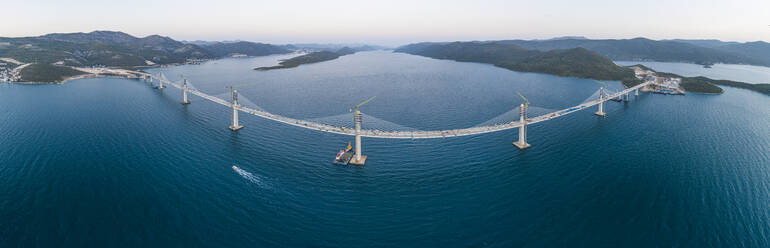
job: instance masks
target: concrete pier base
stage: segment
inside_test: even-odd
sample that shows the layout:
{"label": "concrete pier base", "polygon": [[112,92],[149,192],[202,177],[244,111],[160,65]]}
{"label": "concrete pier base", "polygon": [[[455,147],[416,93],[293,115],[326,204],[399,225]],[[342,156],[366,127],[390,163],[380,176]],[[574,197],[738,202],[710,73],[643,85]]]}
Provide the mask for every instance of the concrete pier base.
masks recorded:
{"label": "concrete pier base", "polygon": [[531,146],[531,145],[527,143],[521,144],[518,142],[513,142],[513,145],[517,147],[522,150],[527,148]]}
{"label": "concrete pier base", "polygon": [[360,158],[360,160],[357,160],[355,156],[349,161],[349,164],[362,166],[365,165],[365,164],[367,157],[366,155],[361,155]]}
{"label": "concrete pier base", "polygon": [[180,103],[184,105],[192,103],[188,100],[184,100]]}
{"label": "concrete pier base", "polygon": [[606,113],[604,112],[595,112],[594,114],[598,116],[602,116],[602,117],[606,116]]}
{"label": "concrete pier base", "polygon": [[237,126],[231,126],[233,125],[229,126],[229,129],[233,131],[236,131],[243,128],[244,126],[241,125]]}

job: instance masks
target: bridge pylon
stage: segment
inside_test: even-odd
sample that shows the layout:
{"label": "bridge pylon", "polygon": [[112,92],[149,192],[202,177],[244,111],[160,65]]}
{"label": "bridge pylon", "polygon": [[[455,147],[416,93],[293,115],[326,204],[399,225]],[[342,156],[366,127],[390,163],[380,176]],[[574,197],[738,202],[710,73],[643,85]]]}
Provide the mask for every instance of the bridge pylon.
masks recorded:
{"label": "bridge pylon", "polygon": [[525,149],[531,146],[532,145],[528,144],[526,140],[527,136],[527,105],[521,103],[520,108],[520,121],[521,125],[519,128],[519,136],[518,141],[514,142],[513,145],[514,145],[520,149]]}
{"label": "bridge pylon", "polygon": [[362,154],[361,130],[362,120],[363,115],[358,108],[372,100],[377,96],[374,96],[359,104],[353,107],[354,116],[355,138],[355,154],[353,158],[349,162],[349,164],[358,165],[364,165],[368,156]]}
{"label": "bridge pylon", "polygon": [[362,140],[361,133],[362,115],[358,108],[355,108],[354,113],[355,140],[355,154],[353,158],[349,163],[355,165],[364,165],[368,156],[362,154],[362,143],[361,138]]}
{"label": "bridge pylon", "polygon": [[184,79],[183,84],[183,90],[182,88],[183,95],[183,99],[181,103],[182,104],[190,104],[190,102],[188,99],[188,84],[187,79]]}
{"label": "bridge pylon", "polygon": [[600,88],[600,101],[598,105],[598,111],[594,113],[599,116],[605,116],[606,114],[603,110],[603,106],[605,101],[604,96],[604,87]]}
{"label": "bridge pylon", "polygon": [[243,126],[239,124],[238,114],[238,110],[239,106],[237,101],[238,93],[237,91],[231,89],[232,93],[232,114],[232,125],[228,127],[230,130],[235,131],[240,129],[244,127]]}

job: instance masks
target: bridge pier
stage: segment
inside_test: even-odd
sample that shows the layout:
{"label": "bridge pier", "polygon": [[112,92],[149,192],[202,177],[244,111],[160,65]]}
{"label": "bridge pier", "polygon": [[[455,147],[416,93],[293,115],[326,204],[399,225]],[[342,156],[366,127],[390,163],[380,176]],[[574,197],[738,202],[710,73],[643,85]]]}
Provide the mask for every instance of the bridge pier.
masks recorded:
{"label": "bridge pier", "polygon": [[526,138],[527,134],[526,133],[527,125],[526,121],[527,117],[527,107],[525,104],[521,104],[520,107],[520,123],[523,124],[519,128],[519,136],[518,141],[513,143],[513,145],[517,146],[518,148],[522,150],[527,148],[531,146],[531,145],[527,143]]}
{"label": "bridge pier", "polygon": [[629,98],[629,93],[627,92],[623,95],[625,95],[625,99],[624,100],[625,102],[629,102],[630,101]]}
{"label": "bridge pier", "polygon": [[604,88],[603,86],[600,90],[600,101],[598,105],[598,111],[594,113],[599,116],[605,116],[606,114],[603,110],[603,104],[605,100],[604,99]]}
{"label": "bridge pier", "polygon": [[349,164],[358,165],[364,165],[368,156],[362,154],[362,145],[360,132],[361,128],[362,119],[362,115],[356,106],[354,113],[355,136],[355,154],[353,158],[349,162]]}
{"label": "bridge pier", "polygon": [[635,95],[634,93],[635,96],[639,96],[639,90],[638,87],[635,91]]}
{"label": "bridge pier", "polygon": [[163,81],[161,77],[158,77],[159,84],[158,89],[161,90],[165,88],[164,84],[163,86]]}
{"label": "bridge pier", "polygon": [[183,94],[183,99],[181,103],[182,104],[190,104],[190,100],[189,102],[188,97],[187,90],[188,92],[188,86],[187,79],[184,79],[183,88],[182,90]]}
{"label": "bridge pier", "polygon": [[237,102],[237,98],[238,94],[237,91],[233,91],[232,94],[233,99],[232,104],[232,125],[228,127],[230,130],[235,131],[240,129],[244,127],[243,126],[239,124],[238,115],[238,108],[239,106]]}

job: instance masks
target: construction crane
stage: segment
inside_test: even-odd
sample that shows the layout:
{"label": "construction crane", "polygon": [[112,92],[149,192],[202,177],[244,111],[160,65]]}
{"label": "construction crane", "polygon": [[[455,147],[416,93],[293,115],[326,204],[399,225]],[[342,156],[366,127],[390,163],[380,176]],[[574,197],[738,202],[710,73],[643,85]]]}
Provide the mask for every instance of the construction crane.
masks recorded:
{"label": "construction crane", "polygon": [[376,98],[376,96],[374,96],[362,102],[355,106],[351,109],[350,108],[351,113],[353,109],[357,110],[360,107],[366,104]]}
{"label": "construction crane", "polygon": [[524,101],[525,107],[528,107],[529,102],[527,98],[524,97],[521,93],[517,91],[517,93]]}

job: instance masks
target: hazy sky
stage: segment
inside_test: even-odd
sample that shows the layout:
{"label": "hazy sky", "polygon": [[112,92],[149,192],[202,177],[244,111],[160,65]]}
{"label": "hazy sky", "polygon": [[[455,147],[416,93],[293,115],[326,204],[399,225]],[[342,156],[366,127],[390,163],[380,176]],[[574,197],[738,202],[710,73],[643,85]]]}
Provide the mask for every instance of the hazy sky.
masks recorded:
{"label": "hazy sky", "polygon": [[540,39],[561,36],[585,36],[591,38],[622,38],[645,37],[655,39],[684,38],[709,38],[739,41],[770,40],[770,0],[705,0],[695,1],[673,0],[583,0],[532,0],[528,1],[508,0],[374,1],[331,0],[321,1],[277,0],[123,0],[3,0],[0,6],[1,15],[0,36],[32,36],[56,32],[87,32],[95,30],[108,30],[123,31],[136,36],[159,34],[181,40],[229,40],[236,39],[275,43],[315,42],[347,43],[351,42],[396,45],[419,41],[485,40],[494,39]]}

